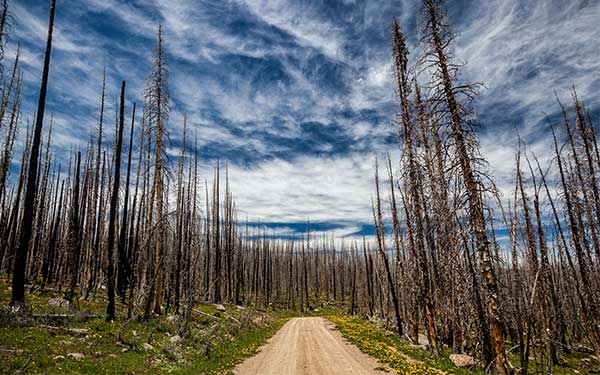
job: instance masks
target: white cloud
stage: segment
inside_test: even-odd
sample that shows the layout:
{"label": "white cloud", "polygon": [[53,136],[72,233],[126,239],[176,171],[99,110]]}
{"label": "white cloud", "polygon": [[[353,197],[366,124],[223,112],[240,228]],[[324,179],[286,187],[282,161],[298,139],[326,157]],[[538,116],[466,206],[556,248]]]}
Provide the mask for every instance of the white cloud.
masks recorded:
{"label": "white cloud", "polygon": [[318,10],[305,3],[296,3],[283,0],[245,0],[241,2],[246,5],[256,17],[289,33],[295,37],[299,44],[317,49],[330,58],[335,59],[343,59],[343,54],[342,48],[344,41],[343,34],[343,30],[330,23],[326,18],[322,17]]}
{"label": "white cloud", "polygon": [[[243,138],[205,114],[208,108],[238,128],[253,122],[254,130],[292,138],[301,137],[299,124],[303,121],[341,124],[357,144],[380,138],[391,132],[394,104],[388,45],[368,45],[368,27],[387,28],[397,6],[395,1],[375,1],[353,4],[353,13],[341,22],[306,2],[257,0],[217,2],[138,0],[127,3],[111,0],[88,0],[69,3],[77,14],[97,13],[106,18],[108,28],[114,21],[131,34],[117,38],[97,34],[81,22],[59,23],[55,33],[48,112],[56,112],[55,145],[64,150],[75,144],[84,147],[97,122],[102,68],[107,64],[109,76],[106,116],[109,130],[114,123],[114,103],[120,79],[128,79],[129,101],[138,98],[146,74],[158,24],[164,24],[168,51],[172,58],[170,87],[175,102],[170,123],[172,136],[179,138],[183,112],[188,115],[190,135],[198,134],[201,149],[214,143],[224,143],[229,149],[248,145],[262,155],[286,151],[284,146],[270,146],[261,140]],[[500,188],[507,196],[513,188],[515,131],[516,126],[545,166],[550,162],[549,138],[539,138],[538,124],[543,112],[556,112],[552,90],[557,89],[563,98],[572,84],[576,84],[581,97],[593,108],[598,106],[596,72],[600,69],[598,32],[600,15],[600,2],[560,1],[491,0],[486,2],[474,2],[453,28],[461,34],[457,37],[456,54],[459,60],[468,60],[464,78],[486,83],[489,88],[481,97],[479,110],[483,115],[491,111],[504,121],[520,110],[523,114],[522,123],[494,123],[481,140],[481,150],[490,162]],[[283,160],[258,161],[250,167],[230,166],[230,179],[241,216],[264,222],[343,221],[346,226],[337,233],[343,235],[358,231],[357,223],[369,223],[374,158],[386,152],[385,145],[374,144],[371,152],[329,158],[305,156]],[[22,54],[28,99],[24,106],[25,117],[34,112],[47,26],[47,15],[14,2],[14,13],[18,22],[13,39],[26,41]],[[227,74],[228,82],[199,73],[209,64],[217,65],[226,54],[277,59],[291,78],[292,85],[256,89],[249,78],[232,71]],[[235,18],[236,11],[292,36],[295,43],[268,48],[247,36],[231,33],[217,22],[226,17]],[[348,94],[326,94],[319,82],[310,81],[303,69],[309,58],[322,53],[330,62],[343,65],[343,79],[349,86]],[[409,31],[414,21],[417,0],[401,0],[400,23]],[[365,119],[348,119],[335,114],[348,109],[355,111],[373,110],[380,116],[376,123]],[[495,105],[500,101],[509,101],[507,113],[498,114]],[[282,124],[272,125],[274,115],[282,119]],[[347,52],[348,45],[357,48],[352,55]],[[203,168],[209,176],[211,168],[208,162]],[[179,70],[181,61],[187,65],[188,70]],[[345,30],[341,25],[350,25],[354,30]],[[417,38],[409,35],[409,43]],[[323,145],[324,152],[332,145]],[[139,46],[140,39],[148,43]]]}
{"label": "white cloud", "polygon": [[595,92],[598,88],[591,77],[600,69],[600,61],[597,57],[600,43],[595,36],[600,30],[600,3],[581,1],[553,1],[494,0],[476,3],[474,20],[461,28],[457,43],[456,53],[458,58],[469,63],[465,71],[468,79],[485,82],[490,90],[484,93],[483,100],[491,106],[498,100],[508,100],[515,105],[514,109],[525,108],[530,110],[525,121],[538,121],[542,116],[542,112],[556,112],[557,108],[552,91],[565,92],[574,84],[584,99],[599,103]]}
{"label": "white cloud", "polygon": [[375,154],[351,157],[326,159],[314,157],[301,157],[291,162],[280,160],[271,160],[251,168],[244,168],[236,166],[229,166],[229,172],[231,187],[235,194],[236,203],[243,216],[247,215],[251,221],[274,222],[303,222],[307,220],[322,222],[346,221],[351,222],[368,222],[370,217],[370,198],[372,194],[372,179]]}

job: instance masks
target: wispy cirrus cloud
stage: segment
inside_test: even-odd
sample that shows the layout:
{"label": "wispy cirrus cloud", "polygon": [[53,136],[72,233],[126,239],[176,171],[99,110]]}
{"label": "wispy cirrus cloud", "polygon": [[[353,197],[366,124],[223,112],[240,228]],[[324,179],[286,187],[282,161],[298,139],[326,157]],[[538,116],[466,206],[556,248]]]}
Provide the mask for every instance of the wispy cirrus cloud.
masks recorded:
{"label": "wispy cirrus cloud", "polygon": [[[97,124],[102,73],[107,68],[107,127],[114,125],[115,102],[120,80],[128,80],[128,103],[141,101],[141,95],[159,23],[164,26],[170,71],[170,87],[173,107],[170,123],[173,153],[180,144],[183,116],[187,116],[190,133],[197,138],[206,176],[211,177],[211,166],[218,159],[229,164],[231,183],[241,215],[248,215],[249,220],[299,230],[298,224],[310,219],[320,223],[340,223],[322,227],[350,237],[370,233],[373,161],[387,152],[399,153],[392,121],[398,106],[394,99],[389,54],[389,22],[396,15],[407,35],[413,62],[418,52],[417,0],[352,1],[232,0],[222,2],[185,0],[137,0],[126,2],[111,0],[59,0],[47,109],[55,115],[55,146],[63,156],[71,147],[84,147]],[[543,112],[556,113],[553,89],[565,98],[573,84],[594,114],[598,114],[599,62],[597,58],[600,3],[586,0],[533,2],[522,0],[461,1],[448,3],[450,22],[458,34],[455,51],[457,59],[469,62],[463,71],[463,79],[487,83],[478,102],[482,151],[489,158],[499,185],[508,191],[512,181],[516,128],[547,165],[547,130],[542,124]],[[31,0],[11,3],[15,20],[8,56],[14,53],[14,43],[22,43],[25,82],[24,119],[35,111],[47,21],[47,3]],[[111,142],[112,130],[107,131],[106,141]]]}

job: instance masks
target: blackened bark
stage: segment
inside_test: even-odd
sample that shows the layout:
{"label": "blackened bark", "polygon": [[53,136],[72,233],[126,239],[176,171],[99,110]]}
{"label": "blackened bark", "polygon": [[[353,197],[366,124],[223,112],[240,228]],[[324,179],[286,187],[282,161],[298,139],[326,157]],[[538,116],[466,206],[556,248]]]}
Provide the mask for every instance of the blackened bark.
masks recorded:
{"label": "blackened bark", "polygon": [[[127,239],[127,229],[129,202],[129,196],[130,174],[131,168],[132,150],[134,135],[134,130],[136,107],[136,102],[133,105],[129,145],[126,180],[124,188],[125,192],[124,200],[123,213],[120,230],[118,245],[119,264],[117,282],[117,289],[123,303],[125,303],[126,290],[127,290],[131,275],[130,253],[131,249],[132,248],[126,249]],[[122,112],[124,103],[122,101],[121,106],[121,110]]]}
{"label": "blackened bark", "polygon": [[107,321],[115,319],[115,289],[113,252],[115,243],[116,220],[118,205],[120,178],[121,154],[122,148],[124,121],[124,99],[126,82],[122,81],[119,121],[119,124],[115,149],[114,174],[109,213],[107,248],[107,257],[108,261],[107,270],[107,286],[108,302],[106,316]]}
{"label": "blackened bark", "polygon": [[20,226],[21,230],[15,256],[12,285],[11,305],[14,311],[18,311],[24,303],[24,298],[25,270],[27,259],[27,254],[33,229],[34,211],[34,206],[37,189],[36,183],[41,136],[45,109],[51,51],[56,0],[52,0],[50,8],[50,13],[46,49],[45,53],[41,85],[32,144],[29,160],[29,166],[22,218]]}

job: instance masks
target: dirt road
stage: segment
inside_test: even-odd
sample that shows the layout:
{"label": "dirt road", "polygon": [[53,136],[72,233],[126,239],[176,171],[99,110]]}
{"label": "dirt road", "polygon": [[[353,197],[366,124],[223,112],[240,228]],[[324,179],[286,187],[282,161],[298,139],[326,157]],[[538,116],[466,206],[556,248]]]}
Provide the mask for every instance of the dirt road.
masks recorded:
{"label": "dirt road", "polygon": [[374,369],[381,366],[376,360],[361,352],[358,348],[345,342],[340,333],[334,330],[334,325],[323,318],[294,318],[285,324],[279,332],[262,347],[260,353],[237,366],[233,372],[238,375],[383,375],[382,371]]}

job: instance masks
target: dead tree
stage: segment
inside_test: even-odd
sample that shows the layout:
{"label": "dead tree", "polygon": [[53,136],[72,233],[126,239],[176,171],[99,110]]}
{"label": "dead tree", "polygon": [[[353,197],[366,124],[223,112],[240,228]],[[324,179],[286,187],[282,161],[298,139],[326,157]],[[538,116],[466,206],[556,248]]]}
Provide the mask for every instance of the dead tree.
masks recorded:
{"label": "dead tree", "polygon": [[103,191],[99,192],[100,186],[105,187],[101,183],[100,176],[104,173],[104,169],[101,163],[102,149],[103,123],[105,99],[106,77],[106,73],[104,70],[103,75],[98,132],[94,170],[94,176],[92,198],[93,206],[90,212],[91,216],[89,219],[91,230],[93,230],[92,239],[90,242],[89,255],[89,262],[88,266],[89,270],[88,284],[86,290],[84,299],[87,299],[95,284],[97,264],[99,256],[98,249],[100,245],[100,240],[102,224],[102,201]]}
{"label": "dead tree", "polygon": [[50,13],[48,30],[41,85],[33,137],[29,159],[29,165],[27,181],[18,243],[15,253],[15,257],[13,273],[11,304],[12,311],[17,312],[23,308],[24,302],[25,269],[27,261],[27,255],[33,230],[34,210],[34,205],[36,197],[37,187],[38,162],[42,128],[45,110],[46,98],[50,60],[56,0],[52,0],[50,8]]}
{"label": "dead tree", "polygon": [[[108,300],[106,316],[107,321],[115,319],[115,295],[114,254],[115,237],[117,218],[117,213],[119,198],[121,156],[123,139],[125,88],[126,84],[123,80],[121,88],[121,94],[118,129],[115,148],[114,163],[114,174],[109,213],[107,245],[107,259],[108,259],[106,276],[107,278],[107,290]],[[119,254],[119,261],[125,261],[125,254]]]}
{"label": "dead tree", "polygon": [[[374,206],[374,217],[376,225],[377,241],[379,253],[383,260],[385,268],[388,284],[389,292],[391,296],[397,327],[398,336],[403,336],[403,323],[400,314],[398,299],[396,289],[388,259],[386,246],[385,245],[385,233],[383,220],[382,216],[381,201],[379,187],[379,179],[376,165],[376,173],[375,177],[376,189],[376,209]],[[391,170],[390,175],[391,177]]]}
{"label": "dead tree", "polygon": [[[571,190],[568,183],[563,160],[554,128],[551,127],[554,145],[554,149],[559,173],[561,187],[563,192],[569,226],[572,237],[572,243],[577,261],[579,265],[579,272],[581,279],[581,294],[579,297],[584,318],[589,337],[597,353],[600,353],[600,343],[597,324],[595,321],[594,305],[590,281],[590,275],[588,263],[584,253],[584,244],[585,238],[580,223],[577,219],[575,203],[572,197]],[[565,127],[569,126],[566,112],[561,105]]]}
{"label": "dead tree", "polygon": [[[419,181],[420,180],[413,141],[413,134],[410,103],[408,98],[410,94],[407,69],[408,59],[408,51],[405,44],[405,39],[395,18],[392,24],[392,44],[393,66],[397,88],[397,94],[400,100],[401,110],[401,124],[402,134],[405,144],[406,166],[408,174],[407,178],[409,203],[413,212],[412,217],[415,224],[415,238],[413,251],[416,256],[419,267],[420,285],[421,289],[419,299],[423,301],[424,314],[427,320],[428,337],[434,354],[438,354],[436,333],[434,317],[430,275],[427,263],[427,256],[425,246],[425,230],[423,220],[425,213],[422,196],[418,189]],[[406,224],[412,226],[411,222]]]}
{"label": "dead tree", "polygon": [[145,110],[144,115],[147,125],[154,136],[154,166],[153,195],[156,225],[154,231],[154,274],[150,278],[152,285],[150,289],[154,290],[154,313],[161,314],[163,288],[163,248],[165,244],[166,219],[164,214],[165,202],[165,186],[168,169],[166,151],[166,143],[168,136],[166,127],[169,113],[169,97],[167,80],[168,76],[166,61],[166,56],[163,44],[163,34],[162,27],[159,27],[156,47],[154,51],[152,70],[146,80],[145,99]]}
{"label": "dead tree", "polygon": [[79,271],[79,261],[81,249],[80,206],[80,171],[81,153],[78,151],[76,165],[74,172],[74,177],[73,190],[70,205],[71,205],[69,215],[67,247],[68,247],[69,266],[71,275],[68,289],[64,296],[65,300],[71,302],[75,296]]}
{"label": "dead tree", "polygon": [[[131,124],[128,154],[126,179],[124,189],[125,190],[124,197],[123,212],[119,236],[118,245],[119,265],[117,279],[117,289],[123,303],[125,303],[125,297],[127,288],[131,278],[131,273],[130,252],[132,251],[131,246],[128,246],[128,225],[129,203],[131,168],[131,162],[133,149],[134,130],[136,107],[135,101],[133,104]],[[120,106],[124,106],[122,102]]]}
{"label": "dead tree", "polygon": [[[468,147],[465,131],[467,123],[457,97],[457,91],[454,85],[453,67],[448,60],[448,52],[453,40],[453,36],[443,21],[444,17],[439,0],[424,0],[423,41],[426,49],[425,60],[430,59],[432,68],[437,72],[435,86],[440,100],[445,105],[450,125],[451,133],[455,143],[457,157],[460,164],[461,174],[467,193],[470,225],[475,237],[481,270],[481,274],[486,293],[487,315],[490,331],[491,343],[483,343],[493,348],[494,358],[486,358],[487,363],[494,359],[496,371],[501,374],[507,374],[509,370],[504,345],[503,325],[498,310],[500,304],[498,286],[489,248],[488,237],[482,200],[480,194],[481,190],[473,169],[473,156]],[[462,91],[469,97],[473,95],[476,88],[472,85],[466,85]]]}

